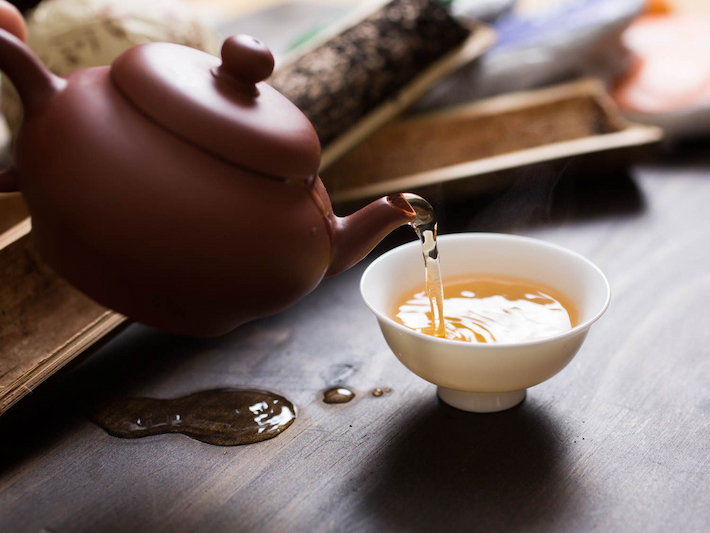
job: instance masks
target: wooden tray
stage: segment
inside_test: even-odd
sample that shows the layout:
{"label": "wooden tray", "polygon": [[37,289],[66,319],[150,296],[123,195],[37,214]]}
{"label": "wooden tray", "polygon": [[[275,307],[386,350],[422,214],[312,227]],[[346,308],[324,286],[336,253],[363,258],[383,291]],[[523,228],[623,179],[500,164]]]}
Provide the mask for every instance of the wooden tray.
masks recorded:
{"label": "wooden tray", "polygon": [[629,123],[618,113],[599,82],[587,79],[541,90],[506,95],[392,122],[381,128],[366,140],[328,167],[321,175],[335,203],[355,203],[383,195],[409,190],[421,192],[443,184],[447,191],[471,192],[498,186],[507,182],[513,169],[592,154],[599,163],[606,152],[615,162],[628,164],[628,158],[618,150],[638,147],[659,141],[663,132],[657,127]]}
{"label": "wooden tray", "polygon": [[57,276],[39,260],[32,245],[31,223],[20,194],[0,195],[0,415],[58,370],[78,358],[87,356],[100,340],[106,340],[126,322],[126,318],[95,303]]}

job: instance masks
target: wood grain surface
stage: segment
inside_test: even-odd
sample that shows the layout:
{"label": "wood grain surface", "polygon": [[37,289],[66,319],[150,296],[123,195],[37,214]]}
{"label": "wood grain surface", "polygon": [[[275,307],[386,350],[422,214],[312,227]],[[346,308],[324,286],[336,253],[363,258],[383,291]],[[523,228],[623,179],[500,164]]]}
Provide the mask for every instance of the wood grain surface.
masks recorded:
{"label": "wood grain surface", "polygon": [[[589,181],[578,180],[574,164],[533,179],[524,173],[503,193],[467,200],[432,198],[441,215],[441,232],[502,231],[535,236],[572,248],[596,262],[611,279],[613,303],[570,366],[549,381],[531,389],[525,402],[511,411],[483,416],[459,412],[437,401],[434,387],[408,372],[389,351],[371,315],[359,298],[358,281],[368,260],[390,247],[413,238],[407,227],[396,233],[359,266],[322,284],[311,296],[283,314],[244,326],[222,339],[200,340],[173,337],[133,325],[92,358],[68,374],[49,382],[0,420],[0,532],[211,531],[707,531],[710,527],[710,312],[710,160],[706,148],[622,175],[599,176]],[[144,395],[167,398],[221,386],[268,388],[295,402],[299,416],[291,428],[273,440],[242,447],[216,447],[174,434],[127,441],[112,437],[86,419],[86,411],[112,396]],[[338,382],[354,388],[358,397],[347,405],[327,405],[320,400],[323,389]],[[374,387],[392,387],[391,392],[375,398],[370,392]]]}

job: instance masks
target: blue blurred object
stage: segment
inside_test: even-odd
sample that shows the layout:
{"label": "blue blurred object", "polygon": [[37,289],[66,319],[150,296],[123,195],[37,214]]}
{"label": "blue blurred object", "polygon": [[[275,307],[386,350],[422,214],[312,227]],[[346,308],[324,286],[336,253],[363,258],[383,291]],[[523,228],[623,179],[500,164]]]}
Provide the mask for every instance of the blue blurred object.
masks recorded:
{"label": "blue blurred object", "polygon": [[582,38],[586,33],[615,29],[620,22],[624,29],[641,11],[646,3],[642,0],[569,0],[568,1],[531,16],[523,16],[512,14],[498,21],[494,26],[498,34],[498,41],[494,49],[499,49],[548,43],[556,39]]}
{"label": "blue blurred object", "polygon": [[417,109],[428,109],[448,106],[502,93],[529,89],[584,76],[596,76],[610,82],[625,72],[629,65],[629,55],[621,43],[621,33],[645,8],[645,0],[568,0],[548,8],[532,13],[518,13],[514,11],[495,21],[494,27],[498,33],[498,42],[477,62],[470,64],[440,83],[417,105]]}

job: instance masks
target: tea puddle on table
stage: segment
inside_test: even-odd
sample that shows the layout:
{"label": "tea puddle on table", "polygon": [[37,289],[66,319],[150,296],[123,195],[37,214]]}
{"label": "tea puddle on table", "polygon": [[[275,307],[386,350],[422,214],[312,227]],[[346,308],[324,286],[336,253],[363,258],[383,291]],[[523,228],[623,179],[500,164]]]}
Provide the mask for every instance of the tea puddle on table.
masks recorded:
{"label": "tea puddle on table", "polygon": [[432,331],[434,336],[442,337],[446,336],[443,305],[444,299],[437,240],[438,224],[433,208],[428,202],[419,196],[409,193],[403,193],[403,196],[411,206],[416,214],[416,217],[410,224],[421,241],[426,275],[426,294],[431,305]]}
{"label": "tea puddle on table", "polygon": [[213,445],[228,446],[250,444],[270,439],[285,431],[296,418],[295,407],[289,400],[272,392],[255,390],[216,389],[199,392],[175,399],[129,398],[113,399],[100,406],[90,414],[90,419],[113,436],[123,438],[138,438],[167,433],[180,433],[197,440]]}
{"label": "tea puddle on table", "polygon": [[323,402],[329,404],[341,404],[350,402],[356,396],[354,392],[346,387],[337,386],[326,390],[323,395]]}

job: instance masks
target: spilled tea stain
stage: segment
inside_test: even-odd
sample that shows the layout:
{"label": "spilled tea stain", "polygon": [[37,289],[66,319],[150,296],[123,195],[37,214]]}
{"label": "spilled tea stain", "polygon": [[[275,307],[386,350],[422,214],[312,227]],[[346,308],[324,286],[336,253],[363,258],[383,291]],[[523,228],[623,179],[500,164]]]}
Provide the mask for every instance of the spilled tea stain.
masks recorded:
{"label": "spilled tea stain", "polygon": [[168,433],[180,433],[197,440],[213,445],[228,446],[250,444],[270,439],[280,434],[292,424],[296,417],[295,406],[284,397],[267,391],[227,389],[216,389],[196,393],[175,399],[131,398],[114,399],[102,405],[90,414],[90,419],[113,436],[123,438],[137,438]]}
{"label": "spilled tea stain", "polygon": [[355,396],[355,393],[351,390],[345,387],[333,387],[324,391],[323,398],[324,403],[333,404],[341,404],[350,402]]}

